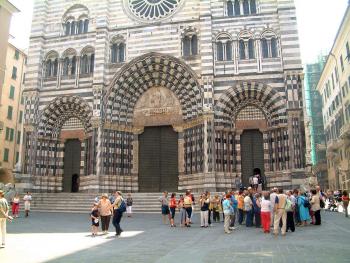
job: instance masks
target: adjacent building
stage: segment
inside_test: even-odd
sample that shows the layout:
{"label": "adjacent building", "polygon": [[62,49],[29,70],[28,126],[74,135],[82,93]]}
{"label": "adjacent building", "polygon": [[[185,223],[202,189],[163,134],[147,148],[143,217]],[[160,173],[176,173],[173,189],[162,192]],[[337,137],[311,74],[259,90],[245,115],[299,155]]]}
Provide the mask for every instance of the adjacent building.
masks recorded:
{"label": "adjacent building", "polygon": [[317,62],[305,65],[304,70],[304,80],[306,109],[308,129],[309,131],[310,151],[310,155],[312,166],[312,171],[317,177],[319,185],[324,189],[328,189],[327,161],[326,156],[326,144],[324,130],[322,110],[322,98],[319,91],[317,89],[317,85],[327,58],[328,57],[320,55]]}
{"label": "adjacent building", "polygon": [[318,84],[316,89],[321,93],[323,104],[323,108],[322,112],[327,145],[327,162],[329,187],[332,189],[350,189],[350,108],[350,96],[349,92],[350,78],[350,10],[348,6],[332,48],[329,54]]}
{"label": "adjacent building", "polygon": [[22,96],[24,81],[24,74],[26,61],[27,57],[25,53],[8,42],[7,52],[5,78],[2,92],[0,114],[0,120],[3,124],[3,130],[0,134],[0,166],[2,170],[2,182],[13,182],[12,172],[16,163],[20,162],[22,138],[22,132],[24,116],[24,100]]}
{"label": "adjacent building", "polygon": [[188,189],[221,191],[232,187],[237,177],[246,185],[253,174],[261,174],[267,187],[298,188],[305,178],[305,136],[303,104],[303,75],[300,55],[295,6],[293,0],[258,1],[254,0],[160,0],[156,1],[140,0],[111,1],[107,0],[57,1],[40,0],[35,2],[29,53],[25,97],[25,150],[22,179],[27,188],[36,191],[98,191],[109,192],[119,189],[123,191],[144,192],[174,191]]}

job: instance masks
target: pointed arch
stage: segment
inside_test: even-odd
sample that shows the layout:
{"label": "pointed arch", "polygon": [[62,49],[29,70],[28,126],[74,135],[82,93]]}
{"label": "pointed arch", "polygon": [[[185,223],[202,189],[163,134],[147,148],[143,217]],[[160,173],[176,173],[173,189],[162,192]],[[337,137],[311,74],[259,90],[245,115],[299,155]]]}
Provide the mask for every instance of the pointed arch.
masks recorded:
{"label": "pointed arch", "polygon": [[42,111],[40,115],[38,128],[38,132],[39,136],[49,137],[56,138],[58,137],[62,127],[67,120],[73,117],[78,118],[81,122],[87,135],[92,131],[91,116],[92,118],[92,110],[88,103],[83,99],[77,96],[61,96],[63,97],[58,97],[51,101]]}
{"label": "pointed arch", "polygon": [[215,111],[215,117],[217,126],[234,127],[237,116],[244,107],[251,105],[256,107],[262,111],[266,117],[269,127],[274,126],[282,123],[286,123],[286,107],[284,101],[277,91],[265,84],[256,82],[238,82],[237,84],[225,91],[225,92],[219,99]]}
{"label": "pointed arch", "polygon": [[124,65],[114,78],[106,92],[103,104],[107,106],[104,110],[104,117],[106,121],[115,122],[121,125],[132,125],[133,119],[133,111],[136,103],[140,96],[151,87],[159,86],[171,89],[180,101],[184,120],[190,120],[201,114],[202,110],[202,92],[195,73],[190,67],[178,59],[174,57],[158,53],[152,52],[136,58]]}

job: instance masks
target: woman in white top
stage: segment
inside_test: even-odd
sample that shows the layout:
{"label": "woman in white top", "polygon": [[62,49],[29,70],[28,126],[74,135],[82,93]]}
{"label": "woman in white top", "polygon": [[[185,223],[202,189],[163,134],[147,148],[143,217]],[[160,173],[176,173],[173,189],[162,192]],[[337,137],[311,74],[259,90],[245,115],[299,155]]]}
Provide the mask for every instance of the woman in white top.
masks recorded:
{"label": "woman in white top", "polygon": [[19,210],[19,208],[20,198],[18,194],[16,194],[12,200],[12,213],[14,218],[18,218]]}
{"label": "woman in white top", "polygon": [[271,212],[271,203],[268,192],[263,192],[263,198],[261,202],[261,221],[263,228],[264,233],[270,233],[270,229],[271,215],[270,210]]}

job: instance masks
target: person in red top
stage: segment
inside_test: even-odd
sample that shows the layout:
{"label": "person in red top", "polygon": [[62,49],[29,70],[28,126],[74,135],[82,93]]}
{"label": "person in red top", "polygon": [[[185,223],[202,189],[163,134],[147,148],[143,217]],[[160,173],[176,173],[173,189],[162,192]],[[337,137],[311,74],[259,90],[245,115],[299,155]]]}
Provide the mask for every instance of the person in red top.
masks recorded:
{"label": "person in red top", "polygon": [[171,214],[171,218],[170,223],[171,221],[171,227],[175,227],[176,225],[174,223],[175,212],[177,207],[176,194],[177,193],[172,193],[170,200],[170,201],[169,205]]}
{"label": "person in red top", "polygon": [[349,196],[347,191],[343,191],[342,198],[343,207],[345,211],[345,216],[348,217],[348,210],[349,200]]}

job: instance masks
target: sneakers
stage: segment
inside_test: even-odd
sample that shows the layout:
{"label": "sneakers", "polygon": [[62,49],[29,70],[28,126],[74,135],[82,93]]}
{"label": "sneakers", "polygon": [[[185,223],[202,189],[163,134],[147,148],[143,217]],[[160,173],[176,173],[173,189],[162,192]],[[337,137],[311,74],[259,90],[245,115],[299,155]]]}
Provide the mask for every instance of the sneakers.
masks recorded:
{"label": "sneakers", "polygon": [[231,231],[225,231],[226,234],[231,234],[233,232]]}
{"label": "sneakers", "polygon": [[229,227],[230,230],[235,230],[237,228],[235,227]]}

